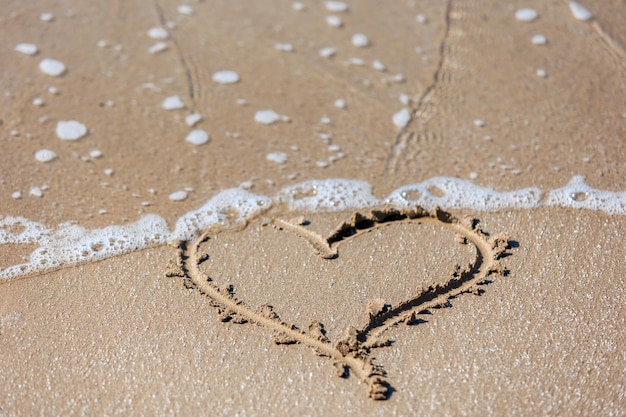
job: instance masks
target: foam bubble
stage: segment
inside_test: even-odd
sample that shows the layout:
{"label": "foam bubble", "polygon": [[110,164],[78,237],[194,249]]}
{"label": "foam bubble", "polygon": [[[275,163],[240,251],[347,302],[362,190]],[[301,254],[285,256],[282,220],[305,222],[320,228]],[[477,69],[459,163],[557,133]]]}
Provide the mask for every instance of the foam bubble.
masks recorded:
{"label": "foam bubble", "polygon": [[550,191],[545,202],[545,206],[582,208],[591,210],[600,211],[610,214],[626,214],[626,191],[620,192],[614,192],[595,189],[586,184],[583,176],[575,176],[566,186]]}
{"label": "foam bubble", "polygon": [[202,120],[202,116],[200,114],[196,113],[192,113],[185,117],[185,122],[187,126],[192,127],[194,126]]}
{"label": "foam bubble", "polygon": [[41,197],[43,196],[43,192],[41,188],[36,186],[34,186],[30,188],[29,195],[36,197]]}
{"label": "foam bubble", "polygon": [[275,111],[271,110],[260,110],[255,113],[254,120],[259,123],[263,124],[268,125],[272,124],[281,119],[280,115],[278,115]]}
{"label": "foam bubble", "polygon": [[438,206],[448,209],[453,209],[467,208],[484,211],[493,211],[511,208],[530,208],[538,206],[542,193],[539,188],[527,188],[511,192],[497,192],[488,188],[482,187],[468,181],[447,177],[435,177],[418,184],[414,184],[401,187],[390,194],[385,201],[390,204],[400,207],[411,207],[415,205],[419,205],[427,209],[433,209]]}
{"label": "foam bubble", "polygon": [[172,96],[168,97],[163,101],[161,105],[163,109],[170,110],[183,109],[185,106],[180,97],[176,95],[177,96]]}
{"label": "foam bubble", "polygon": [[192,130],[187,136],[185,140],[190,143],[196,145],[201,145],[206,143],[211,139],[206,131],[199,129],[195,129],[197,130]]}
{"label": "foam bubble", "polygon": [[263,212],[270,208],[272,204],[272,200],[268,197],[256,195],[240,189],[227,189],[214,196],[200,208],[189,212],[178,219],[173,233],[171,238],[188,240],[196,237],[201,230],[217,225],[227,226],[229,225],[238,224]]}
{"label": "foam bubble", "polygon": [[582,21],[586,21],[593,18],[593,14],[587,9],[578,3],[574,1],[569,1],[569,7],[572,14],[575,19]]}
{"label": "foam bubble", "polygon": [[515,12],[515,16],[516,20],[523,22],[529,22],[533,21],[538,18],[538,14],[534,9],[528,8],[524,8],[520,9]]}
{"label": "foam bubble", "polygon": [[57,154],[54,151],[46,149],[43,149],[36,151],[34,155],[36,160],[44,163],[49,162],[57,158]]}
{"label": "foam bubble", "polygon": [[177,8],[178,13],[181,13],[179,14],[190,16],[194,14],[194,11],[192,7],[188,5],[179,5]]}
{"label": "foam bubble", "polygon": [[85,125],[75,120],[70,120],[68,121],[60,121],[57,123],[56,132],[57,136],[61,139],[71,141],[77,140],[83,137],[87,134],[87,129]]}
{"label": "foam bubble", "polygon": [[0,231],[0,244],[39,244],[40,246],[31,253],[29,261],[25,263],[11,266],[0,270],[0,279],[5,279],[82,263],[88,261],[95,261],[165,243],[169,240],[170,236],[165,220],[159,216],[148,215],[134,223],[122,226],[115,225],[100,229],[88,230],[78,225],[72,224],[61,224],[57,230],[47,228],[43,225],[20,217],[8,217],[0,221]]}
{"label": "foam bubble", "polygon": [[380,71],[385,71],[386,69],[385,65],[379,60],[374,60],[372,63],[372,67],[377,70]]}
{"label": "foam bubble", "polygon": [[407,126],[411,118],[411,114],[408,108],[404,108],[392,116],[392,120],[395,126],[396,126],[401,129],[402,129]]}
{"label": "foam bubble", "polygon": [[280,203],[287,203],[292,210],[323,211],[340,211],[350,209],[371,207],[380,204],[380,200],[376,199],[372,194],[371,187],[367,182],[356,180],[332,179],[325,180],[311,180],[302,182],[292,186],[285,187],[276,198]]}
{"label": "foam bubble", "polygon": [[288,156],[286,153],[282,152],[271,152],[266,155],[266,159],[269,161],[274,162],[278,164],[283,164],[288,160]]}
{"label": "foam bubble", "polygon": [[149,47],[148,49],[148,53],[153,54],[155,54],[164,51],[168,49],[168,44],[164,42],[157,42]]}
{"label": "foam bubble", "polygon": [[473,123],[476,127],[483,127],[485,126],[485,122],[481,119],[475,119],[474,118]]}
{"label": "foam bubble", "polygon": [[184,201],[188,197],[188,193],[187,192],[183,190],[179,190],[170,194],[168,197],[171,201]]}
{"label": "foam bubble", "polygon": [[147,34],[150,38],[160,40],[164,40],[169,38],[169,34],[167,30],[163,28],[159,27],[155,27],[148,30]]}
{"label": "foam bubble", "polygon": [[368,37],[364,34],[360,33],[357,33],[352,36],[351,40],[353,45],[360,48],[365,47],[369,45],[369,41]]}
{"label": "foam bubble", "polygon": [[90,157],[95,159],[100,158],[104,155],[103,154],[100,150],[94,149],[89,152]]}
{"label": "foam bubble", "polygon": [[334,106],[341,109],[345,109],[346,108],[346,104],[345,100],[341,99],[336,99],[334,103]]}
{"label": "foam bubble", "polygon": [[531,42],[535,45],[543,45],[547,44],[547,40],[545,36],[540,34],[536,35],[534,35],[531,40]]}
{"label": "foam bubble", "polygon": [[335,1],[325,1],[325,6],[328,11],[335,12],[344,12],[348,10],[348,6],[345,2]]}
{"label": "foam bubble", "polygon": [[213,74],[212,81],[222,84],[231,84],[239,82],[240,78],[238,74],[234,71],[228,70],[222,70],[224,71],[219,71]]}
{"label": "foam bubble", "polygon": [[363,66],[365,63],[365,61],[363,59],[354,57],[352,59],[351,57],[349,63],[353,65],[359,66]]}
{"label": "foam bubble", "polygon": [[335,55],[336,51],[337,51],[336,48],[332,47],[327,47],[320,50],[319,49],[319,54],[320,56],[325,58],[329,58]]}
{"label": "foam bubble", "polygon": [[337,28],[342,26],[344,24],[343,23],[342,19],[338,16],[332,15],[330,15],[325,18],[327,24],[332,27],[336,27]]}
{"label": "foam bubble", "polygon": [[19,43],[15,48],[16,51],[27,55],[33,55],[37,54],[38,50],[37,46],[33,44],[27,43]]}
{"label": "foam bubble", "polygon": [[55,59],[46,58],[41,61],[39,65],[39,69],[44,73],[48,75],[57,77],[63,74],[66,70],[66,66],[62,62]]}
{"label": "foam bubble", "polygon": [[294,48],[292,44],[288,43],[275,43],[274,47],[275,47],[276,50],[284,52],[293,52],[294,50]]}

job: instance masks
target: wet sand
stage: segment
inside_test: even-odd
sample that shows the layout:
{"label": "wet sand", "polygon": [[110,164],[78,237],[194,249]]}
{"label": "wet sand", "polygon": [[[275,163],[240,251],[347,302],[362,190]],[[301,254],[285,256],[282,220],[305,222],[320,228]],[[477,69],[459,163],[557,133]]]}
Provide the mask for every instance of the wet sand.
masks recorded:
{"label": "wet sand", "polygon": [[[20,216],[52,226],[71,221],[89,229],[134,221],[146,213],[157,213],[171,224],[225,188],[242,186],[258,194],[275,195],[282,187],[308,179],[343,178],[366,180],[379,198],[403,185],[441,175],[460,178],[504,192],[534,186],[547,191],[564,185],[577,174],[598,190],[625,190],[626,70],[623,8],[618,0],[589,5],[596,18],[584,23],[573,18],[566,2],[404,2],[381,7],[378,1],[349,2],[349,12],[331,13],[320,3],[304,2],[304,11],[293,10],[291,2],[193,2],[191,17],[177,12],[178,2],[113,2],[108,7],[63,1],[9,2],[2,20],[1,137],[0,216]],[[252,323],[238,324],[191,282],[189,273],[166,277],[178,253],[175,247],[163,246],[0,283],[0,415],[184,414],[267,415],[279,413],[384,415],[620,415],[626,413],[624,354],[626,318],[624,216],[571,208],[537,208],[494,211],[452,210],[455,217],[477,217],[484,232],[509,234],[509,249],[499,262],[506,272],[489,277],[481,295],[461,294],[410,325],[400,323],[383,333],[393,344],[370,349],[367,357],[383,369],[390,388],[384,402],[368,399],[368,387],[352,368],[340,379],[331,358],[318,356],[310,344],[276,344],[274,329]],[[448,283],[457,263],[464,266],[476,259],[476,247],[464,245],[443,225],[400,223],[373,229],[339,244],[337,259],[322,259],[307,239],[271,224],[303,215],[309,231],[326,237],[355,211],[303,213],[277,205],[242,228],[210,232],[202,269],[220,287],[232,283],[235,296],[254,308],[270,303],[283,321],[307,330],[311,321],[322,322],[331,343],[344,338],[347,325],[366,326],[368,300],[379,298],[395,307],[421,287]],[[58,120],[79,119],[89,130],[85,138],[67,143],[54,135]],[[0,268],[23,262],[34,245],[0,245]],[[184,141],[191,129],[183,120],[191,111],[203,114],[196,128],[208,131],[211,141],[198,147]],[[167,50],[151,55],[146,50],[157,41],[145,33],[172,21]],[[37,68],[45,56],[63,61],[68,70],[62,77],[49,77]],[[267,126],[253,121],[256,110],[271,109],[290,118]],[[214,72],[235,69],[242,80],[228,86],[212,81]],[[514,20],[516,9],[532,6],[540,15],[533,23]],[[405,107],[414,115],[404,130],[393,124],[392,116]],[[185,110],[164,110],[160,103],[177,94],[185,104]],[[31,57],[12,50],[21,42],[35,43],[40,51]],[[34,159],[35,150],[52,149],[59,157],[45,164]],[[365,33],[371,44],[359,49],[350,43],[353,33]],[[284,152],[288,158],[282,165],[265,158],[271,152]],[[172,201],[167,195],[188,187],[186,201]],[[341,16],[342,28],[326,25],[326,15]],[[276,51],[276,42],[292,43],[294,52]],[[338,48],[330,59],[318,55],[325,46]],[[532,45],[531,37],[544,34],[548,44]],[[42,198],[28,195],[33,186],[43,188]],[[39,20],[43,11],[55,14],[51,22]],[[385,72],[371,67],[375,59],[385,64]],[[336,99],[345,99],[346,108],[335,107]],[[88,156],[96,148],[103,157]],[[44,106],[31,104],[39,96]]]}

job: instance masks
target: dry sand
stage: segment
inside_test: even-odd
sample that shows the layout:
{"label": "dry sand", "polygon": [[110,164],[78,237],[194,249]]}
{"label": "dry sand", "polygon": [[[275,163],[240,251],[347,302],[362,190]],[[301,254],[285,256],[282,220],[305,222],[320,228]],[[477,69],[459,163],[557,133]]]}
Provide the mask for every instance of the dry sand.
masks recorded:
{"label": "dry sand", "polygon": [[[620,0],[586,3],[596,17],[587,23],[574,19],[566,2],[434,1],[350,1],[341,29],[326,25],[323,2],[306,1],[304,11],[293,10],[291,1],[193,1],[191,17],[175,11],[180,2],[117,1],[104,3],[37,0],[32,2],[7,1],[0,24],[1,129],[0,216],[23,216],[51,227],[71,221],[90,229],[135,221],[145,213],[159,213],[170,225],[223,189],[244,185],[256,194],[275,195],[282,187],[313,178],[347,178],[368,181],[379,198],[402,186],[440,175],[461,178],[502,192],[534,186],[547,191],[564,185],[577,174],[598,190],[626,190],[626,32],[626,9]],[[0,283],[0,415],[277,415],[626,415],[626,257],[623,240],[625,216],[571,208],[510,209],[491,212],[452,210],[455,217],[477,217],[484,232],[511,236],[506,256],[494,260],[507,272],[490,275],[481,295],[463,294],[415,318],[416,324],[391,326],[381,335],[394,341],[390,346],[352,349],[339,364],[380,365],[385,374],[386,401],[373,401],[355,366],[338,378],[334,359],[317,355],[310,331],[298,344],[275,344],[276,322],[262,315],[230,314],[205,285],[233,285],[235,296],[253,311],[269,303],[284,322],[307,331],[311,321],[322,322],[331,343],[344,339],[348,324],[362,329],[373,321],[366,314],[369,299],[382,299],[394,308],[419,293],[416,288],[449,283],[456,264],[464,266],[478,258],[489,267],[493,251],[462,244],[446,222],[399,221],[372,228],[337,245],[338,257],[324,260],[317,252],[338,223],[349,220],[354,210],[335,213],[295,213],[278,204],[243,228],[211,232],[199,251],[209,255],[200,268],[214,280],[207,284],[191,271],[195,261],[172,274],[177,248],[162,246]],[[57,120],[80,120],[89,130],[86,137],[69,143],[55,137]],[[196,127],[210,133],[210,142],[198,147],[184,141],[190,131],[183,117],[195,110],[204,116]],[[0,245],[0,268],[24,262],[34,245]],[[165,51],[149,55],[148,29],[173,23]],[[46,57],[62,60],[68,70],[57,78],[41,73],[37,64]],[[256,110],[271,109],[291,119],[266,126],[253,121]],[[214,72],[235,69],[242,80],[225,86],[212,81]],[[392,115],[406,106],[415,116],[402,131],[392,123]],[[516,9],[532,6],[540,15],[533,23],[514,20]],[[178,94],[187,109],[172,111],[161,109],[163,99]],[[35,151],[51,148],[59,157],[45,164],[34,159]],[[13,50],[21,41],[36,44],[39,52],[32,57]],[[301,214],[309,224],[292,230],[275,219],[289,220]],[[354,33],[366,33],[371,45],[359,49],[349,41]],[[169,193],[190,187],[186,201],[170,201]],[[265,159],[271,151],[288,154],[284,165]],[[334,57],[319,57],[319,49],[337,47]],[[293,53],[274,49],[277,42],[293,44]],[[532,45],[531,37],[545,34],[547,45]],[[43,187],[43,197],[28,196],[32,186]],[[384,73],[371,67],[373,59],[386,64]],[[51,22],[39,20],[44,11],[55,14]],[[345,110],[333,105],[338,98],[346,101]],[[99,159],[88,155],[96,148],[104,154]],[[407,105],[399,101],[401,93],[411,97]],[[479,267],[467,279],[481,278]],[[32,105],[41,96],[44,106]]]}

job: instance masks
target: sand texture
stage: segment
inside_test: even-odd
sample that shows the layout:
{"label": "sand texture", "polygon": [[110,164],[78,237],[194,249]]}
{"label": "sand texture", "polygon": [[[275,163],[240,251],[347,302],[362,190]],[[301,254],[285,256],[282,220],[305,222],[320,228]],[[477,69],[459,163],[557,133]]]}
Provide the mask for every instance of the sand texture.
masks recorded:
{"label": "sand texture", "polygon": [[[589,20],[576,19],[567,1],[351,0],[343,12],[322,1],[232,0],[78,2],[67,0],[8,1],[0,21],[0,416],[69,415],[430,415],[498,416],[503,415],[626,415],[626,180],[626,9],[622,0],[579,3],[593,14]],[[537,12],[530,22],[515,17],[523,7]]]}

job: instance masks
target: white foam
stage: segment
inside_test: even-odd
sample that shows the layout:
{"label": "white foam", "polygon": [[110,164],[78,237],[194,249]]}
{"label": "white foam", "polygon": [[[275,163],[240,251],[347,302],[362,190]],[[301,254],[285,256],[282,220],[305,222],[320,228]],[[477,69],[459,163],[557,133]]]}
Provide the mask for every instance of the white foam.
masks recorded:
{"label": "white foam", "polygon": [[334,103],[334,106],[341,109],[345,109],[346,108],[346,104],[345,100],[341,99],[336,99]]}
{"label": "white foam", "polygon": [[313,180],[305,181],[295,185],[286,187],[280,192],[276,199],[279,203],[287,203],[292,210],[322,211],[339,211],[351,209],[372,207],[380,204],[380,200],[373,197],[371,187],[367,182],[356,180],[332,179],[326,180]]}
{"label": "white foam", "polygon": [[288,156],[286,153],[282,152],[271,152],[266,155],[266,159],[269,161],[274,162],[278,164],[283,164],[288,160]]}
{"label": "white foam", "polygon": [[12,193],[11,196],[14,199],[21,199],[22,197],[22,193],[20,191],[16,191]]}
{"label": "white foam", "polygon": [[335,12],[344,12],[348,11],[348,6],[345,2],[335,1],[325,1],[325,6],[328,11]]}
{"label": "white foam", "polygon": [[516,20],[523,22],[529,22],[533,21],[538,18],[538,14],[534,9],[528,8],[524,8],[520,9],[515,12],[515,16]]}
{"label": "white foam", "polygon": [[227,189],[212,197],[208,202],[198,209],[189,212],[179,218],[176,223],[175,229],[171,236],[172,239],[191,239],[198,235],[201,230],[217,225],[227,226],[241,223],[241,222],[251,218],[269,209],[272,205],[272,200],[268,197],[256,195],[240,189]]}
{"label": "white foam", "polygon": [[392,116],[392,120],[394,125],[401,129],[407,126],[411,118],[411,114],[408,108],[404,108],[396,113]]}
{"label": "white foam", "polygon": [[168,44],[164,42],[157,42],[149,47],[148,49],[148,53],[153,54],[155,54],[164,51],[168,49]]}
{"label": "white foam", "polygon": [[34,155],[36,160],[44,163],[49,162],[57,158],[57,154],[53,151],[48,149],[43,149],[36,151]]}
{"label": "white foam", "polygon": [[416,21],[421,24],[423,24],[427,22],[427,19],[425,15],[421,13],[417,15],[416,16]]}
{"label": "white foam", "polygon": [[41,61],[39,65],[39,69],[44,73],[48,75],[57,77],[63,74],[66,70],[66,66],[60,61],[50,58],[46,58]]}
{"label": "white foam", "polygon": [[185,106],[179,96],[170,96],[163,100],[162,105],[161,105],[163,109],[170,110],[183,109]]}
{"label": "white foam", "polygon": [[37,54],[38,50],[37,46],[33,44],[27,43],[19,43],[15,48],[16,51],[27,55],[33,55]]}
{"label": "white foam", "polygon": [[296,11],[301,11],[305,9],[305,5],[303,3],[299,2],[293,2],[292,5],[292,9]]}
{"label": "white foam", "polygon": [[[370,184],[364,181],[340,179],[311,180],[285,187],[273,197],[252,194],[241,189],[231,189],[223,191],[209,199],[202,207],[188,212],[177,220],[174,231],[170,231],[163,217],[152,214],[126,225],[115,225],[100,229],[88,230],[76,224],[66,223],[54,228],[20,217],[7,216],[0,220],[0,244],[34,244],[39,246],[31,254],[28,262],[0,269],[0,280],[106,258],[137,250],[160,245],[174,239],[193,239],[202,230],[217,225],[228,227],[259,215],[275,205],[286,205],[290,210],[316,212],[362,209],[382,205],[407,208],[419,205],[430,210],[438,206],[447,209],[469,209],[479,211],[493,211],[509,209],[530,209],[542,207],[562,207],[600,211],[613,215],[626,215],[626,191],[617,192],[594,189],[585,183],[582,177],[576,176],[564,187],[544,192],[538,188],[527,188],[506,192],[499,192],[461,179],[446,177],[435,177],[422,182],[399,187],[385,198],[374,197]],[[188,191],[180,191],[169,196],[182,203]],[[43,195],[42,188],[32,187],[33,195]],[[21,193],[15,191],[12,198],[21,198]]]}
{"label": "white foam", "polygon": [[536,70],[536,75],[542,78],[543,78],[547,77],[547,73],[545,69],[544,69],[541,68]]}
{"label": "white foam", "polygon": [[372,63],[372,67],[377,70],[380,71],[385,71],[386,69],[385,65],[379,60],[374,60]]}
{"label": "white foam", "polygon": [[271,110],[260,110],[255,113],[254,120],[259,123],[263,124],[268,125],[272,124],[281,119],[280,115],[278,115],[275,111]]}
{"label": "white foam", "polygon": [[213,74],[212,81],[222,84],[231,84],[236,83],[240,81],[240,77],[235,71],[227,70],[222,70],[224,71],[219,71]]}
{"label": "white foam", "polygon": [[183,201],[187,199],[188,195],[188,193],[187,192],[183,190],[178,190],[180,191],[176,191],[170,194],[168,197],[171,201]]}
{"label": "white foam", "polygon": [[194,14],[194,11],[192,7],[188,5],[179,5],[177,8],[178,13],[181,13],[179,14],[190,16]]}
{"label": "white foam", "polygon": [[575,176],[566,186],[556,189],[550,191],[544,204],[547,206],[560,207],[569,207],[599,211],[614,215],[621,214],[626,214],[626,191],[620,192],[614,192],[595,189],[586,184],[583,176]]}
{"label": "white foam", "polygon": [[547,44],[547,39],[544,35],[538,34],[539,35],[534,35],[531,40],[531,42],[535,45],[543,45]]}
{"label": "white foam", "polygon": [[512,208],[528,208],[537,207],[542,193],[539,188],[527,188],[511,192],[497,192],[490,189],[476,185],[471,182],[459,179],[447,177],[435,177],[418,184],[414,184],[401,187],[390,194],[384,201],[398,207],[410,207],[418,205],[430,210],[438,206],[445,208],[466,208],[483,211],[493,211]]}
{"label": "white foam", "polygon": [[201,145],[207,143],[210,139],[209,135],[206,131],[199,129],[195,129],[197,130],[192,130],[187,136],[185,140],[190,143],[196,145]]}
{"label": "white foam", "polygon": [[292,44],[288,43],[275,43],[274,47],[275,47],[276,50],[284,52],[293,52],[294,50],[294,48]]}
{"label": "white foam", "polygon": [[39,247],[32,252],[28,262],[21,264],[10,266],[0,271],[0,279],[5,279],[87,262],[104,259],[124,253],[128,253],[148,247],[166,243],[170,237],[165,220],[159,216],[149,215],[133,223],[122,226],[111,226],[100,229],[88,230],[78,225],[72,224],[62,224],[56,229],[50,229],[41,224],[19,217],[8,217],[0,221],[0,225],[9,228],[0,228],[0,244],[39,244]]}
{"label": "white foam", "polygon": [[349,62],[351,65],[362,66],[366,63],[365,62],[363,59],[354,57],[352,58],[350,58]]}
{"label": "white foam", "polygon": [[340,27],[344,24],[343,23],[342,19],[338,16],[332,15],[330,15],[325,18],[327,24],[332,27],[336,27],[336,28]]}
{"label": "white foam", "polygon": [[192,113],[185,117],[185,122],[187,126],[192,127],[194,126],[202,120],[202,116],[200,114],[196,113]]}
{"label": "white foam", "polygon": [[569,1],[569,7],[572,14],[575,19],[582,21],[586,21],[593,18],[593,14],[587,9],[578,3],[574,1]]}
{"label": "white foam", "polygon": [[104,155],[103,154],[100,150],[94,149],[89,152],[90,157],[95,159],[100,158]]}
{"label": "white foam", "polygon": [[58,121],[56,128],[56,133],[58,137],[63,140],[73,141],[83,138],[87,133],[87,129],[85,125],[75,120],[71,120],[67,121]]}
{"label": "white foam", "polygon": [[329,58],[335,55],[337,50],[336,48],[332,47],[327,47],[320,50],[319,49],[319,54],[320,56],[325,58]]}
{"label": "white foam", "polygon": [[160,40],[164,40],[169,38],[169,34],[167,30],[163,28],[159,27],[155,27],[148,30],[147,34],[150,38]]}
{"label": "white foam", "polygon": [[365,34],[359,33],[352,35],[351,41],[354,46],[359,47],[361,48],[366,47],[369,45],[369,40],[368,38]]}
{"label": "white foam", "polygon": [[40,14],[40,20],[47,22],[50,22],[54,20],[54,15],[51,13],[45,12],[47,13],[44,13]]}
{"label": "white foam", "polygon": [[29,195],[36,197],[41,197],[43,196],[43,192],[41,188],[36,186],[34,186],[30,188]]}

